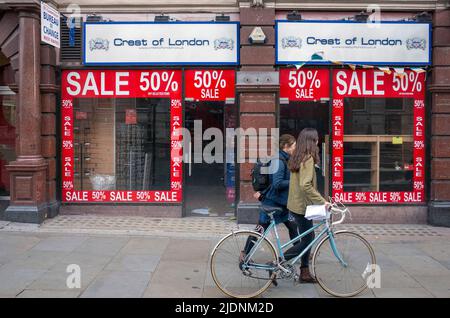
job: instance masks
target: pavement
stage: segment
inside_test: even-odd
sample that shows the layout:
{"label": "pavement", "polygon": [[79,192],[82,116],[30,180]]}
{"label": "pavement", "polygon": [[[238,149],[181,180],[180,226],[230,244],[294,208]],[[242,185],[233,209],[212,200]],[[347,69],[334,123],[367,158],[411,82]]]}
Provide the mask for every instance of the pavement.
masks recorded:
{"label": "pavement", "polygon": [[[221,237],[233,229],[253,228],[253,225],[237,225],[234,220],[227,218],[204,218],[198,217],[178,219],[73,215],[58,217],[48,220],[41,225],[12,223],[0,221],[0,297],[39,298],[53,297],[74,298],[114,297],[175,298],[220,298],[225,297],[215,286],[210,274],[208,263],[211,250]],[[373,245],[381,272],[381,288],[369,289],[358,297],[368,298],[403,297],[433,297],[450,298],[450,229],[419,225],[359,225],[345,224],[338,227],[359,232]],[[262,298],[306,298],[329,297],[317,284],[295,284],[291,281],[280,281],[278,287],[271,287],[263,294]],[[81,285],[68,287],[73,280],[73,263],[80,269]],[[284,227],[280,226],[283,238],[287,236]]]}

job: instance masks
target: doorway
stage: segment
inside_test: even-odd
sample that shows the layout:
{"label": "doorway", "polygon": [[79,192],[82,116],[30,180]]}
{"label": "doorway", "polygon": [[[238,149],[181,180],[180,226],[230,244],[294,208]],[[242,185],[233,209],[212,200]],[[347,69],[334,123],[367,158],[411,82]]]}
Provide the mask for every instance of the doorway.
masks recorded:
{"label": "doorway", "polygon": [[292,134],[296,139],[304,128],[314,128],[318,131],[319,139],[319,148],[321,163],[319,167],[316,167],[318,187],[319,192],[326,198],[329,196],[329,142],[330,138],[329,131],[329,102],[328,100],[321,102],[289,102],[289,104],[280,104],[280,135],[285,134]]}
{"label": "doorway", "polygon": [[[191,134],[191,144],[187,145],[188,159],[185,165],[185,173],[184,212],[185,216],[214,216],[229,217],[235,215],[235,174],[234,145],[226,145],[226,128],[236,128],[236,108],[234,104],[228,104],[224,102],[201,101],[197,102],[185,102],[185,127]],[[213,129],[223,137],[218,138],[216,134],[209,139],[203,137],[200,145],[194,145],[197,141],[196,134],[202,137],[207,129]],[[222,160],[205,160],[204,154],[208,154],[217,159],[222,158]],[[222,149],[213,147],[213,143],[222,145]],[[200,128],[201,126],[201,136],[199,131],[193,131]]]}

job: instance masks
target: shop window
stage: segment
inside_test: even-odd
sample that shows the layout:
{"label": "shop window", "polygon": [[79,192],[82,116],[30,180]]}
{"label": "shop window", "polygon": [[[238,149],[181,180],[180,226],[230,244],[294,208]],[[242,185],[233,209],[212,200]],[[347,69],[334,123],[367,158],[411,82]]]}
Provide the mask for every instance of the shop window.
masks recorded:
{"label": "shop window", "polygon": [[355,70],[337,69],[332,72],[336,83],[333,87],[332,116],[332,158],[331,163],[333,196],[335,200],[352,203],[420,203],[425,201],[425,82],[426,75],[424,71],[409,70],[402,72],[386,72],[378,70],[360,69]]}
{"label": "shop window", "polygon": [[[16,160],[15,145],[16,110],[16,96],[9,89],[0,87],[0,197],[9,196],[10,194],[10,179],[8,171],[6,169],[6,165],[10,162]],[[3,93],[7,93],[4,96]]]}
{"label": "shop window", "polygon": [[150,190],[170,190],[170,99],[124,98],[82,98],[74,100],[74,190],[125,190],[129,191]]}
{"label": "shop window", "polygon": [[344,98],[344,105],[344,192],[394,191],[413,191],[413,186],[413,124],[414,120],[413,111],[414,99],[357,98]]}

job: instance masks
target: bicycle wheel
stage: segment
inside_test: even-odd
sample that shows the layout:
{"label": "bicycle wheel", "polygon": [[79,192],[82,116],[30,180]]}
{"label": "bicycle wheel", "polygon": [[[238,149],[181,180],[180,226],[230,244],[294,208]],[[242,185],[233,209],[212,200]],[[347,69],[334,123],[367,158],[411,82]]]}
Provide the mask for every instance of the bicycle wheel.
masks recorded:
{"label": "bicycle wheel", "polygon": [[324,238],[318,245],[314,253],[312,262],[314,274],[319,285],[328,293],[334,296],[341,297],[352,297],[364,291],[367,287],[367,278],[374,273],[376,261],[374,252],[371,246],[363,237],[356,233],[345,231],[339,231],[334,233],[334,240],[338,251],[347,266],[343,266],[334,253],[331,246],[329,237]]}
{"label": "bicycle wheel", "polygon": [[[211,255],[210,268],[213,280],[217,286],[221,291],[229,296],[237,298],[249,298],[258,296],[266,290],[272,282],[272,280],[276,274],[268,271],[267,269],[258,269],[251,267],[246,268],[243,264],[241,257],[241,251],[243,251],[248,238],[252,236],[255,241],[263,237],[259,233],[250,231],[239,231],[230,234],[223,238],[215,247]],[[277,262],[277,254],[271,242],[264,237],[260,245],[251,257],[250,264],[256,264],[263,265]]]}

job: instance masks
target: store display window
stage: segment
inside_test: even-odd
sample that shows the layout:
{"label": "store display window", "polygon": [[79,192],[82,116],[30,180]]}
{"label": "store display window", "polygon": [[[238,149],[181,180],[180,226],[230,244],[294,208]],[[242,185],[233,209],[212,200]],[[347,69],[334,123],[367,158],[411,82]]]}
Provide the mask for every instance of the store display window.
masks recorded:
{"label": "store display window", "polygon": [[411,70],[403,73],[386,73],[381,70],[333,70],[334,79],[332,111],[332,185],[334,199],[350,203],[411,203],[424,202],[425,164],[425,73],[416,72]]}
{"label": "store display window", "polygon": [[63,202],[181,202],[182,167],[181,162],[181,136],[177,130],[182,124],[180,71],[63,71],[62,128]]}

